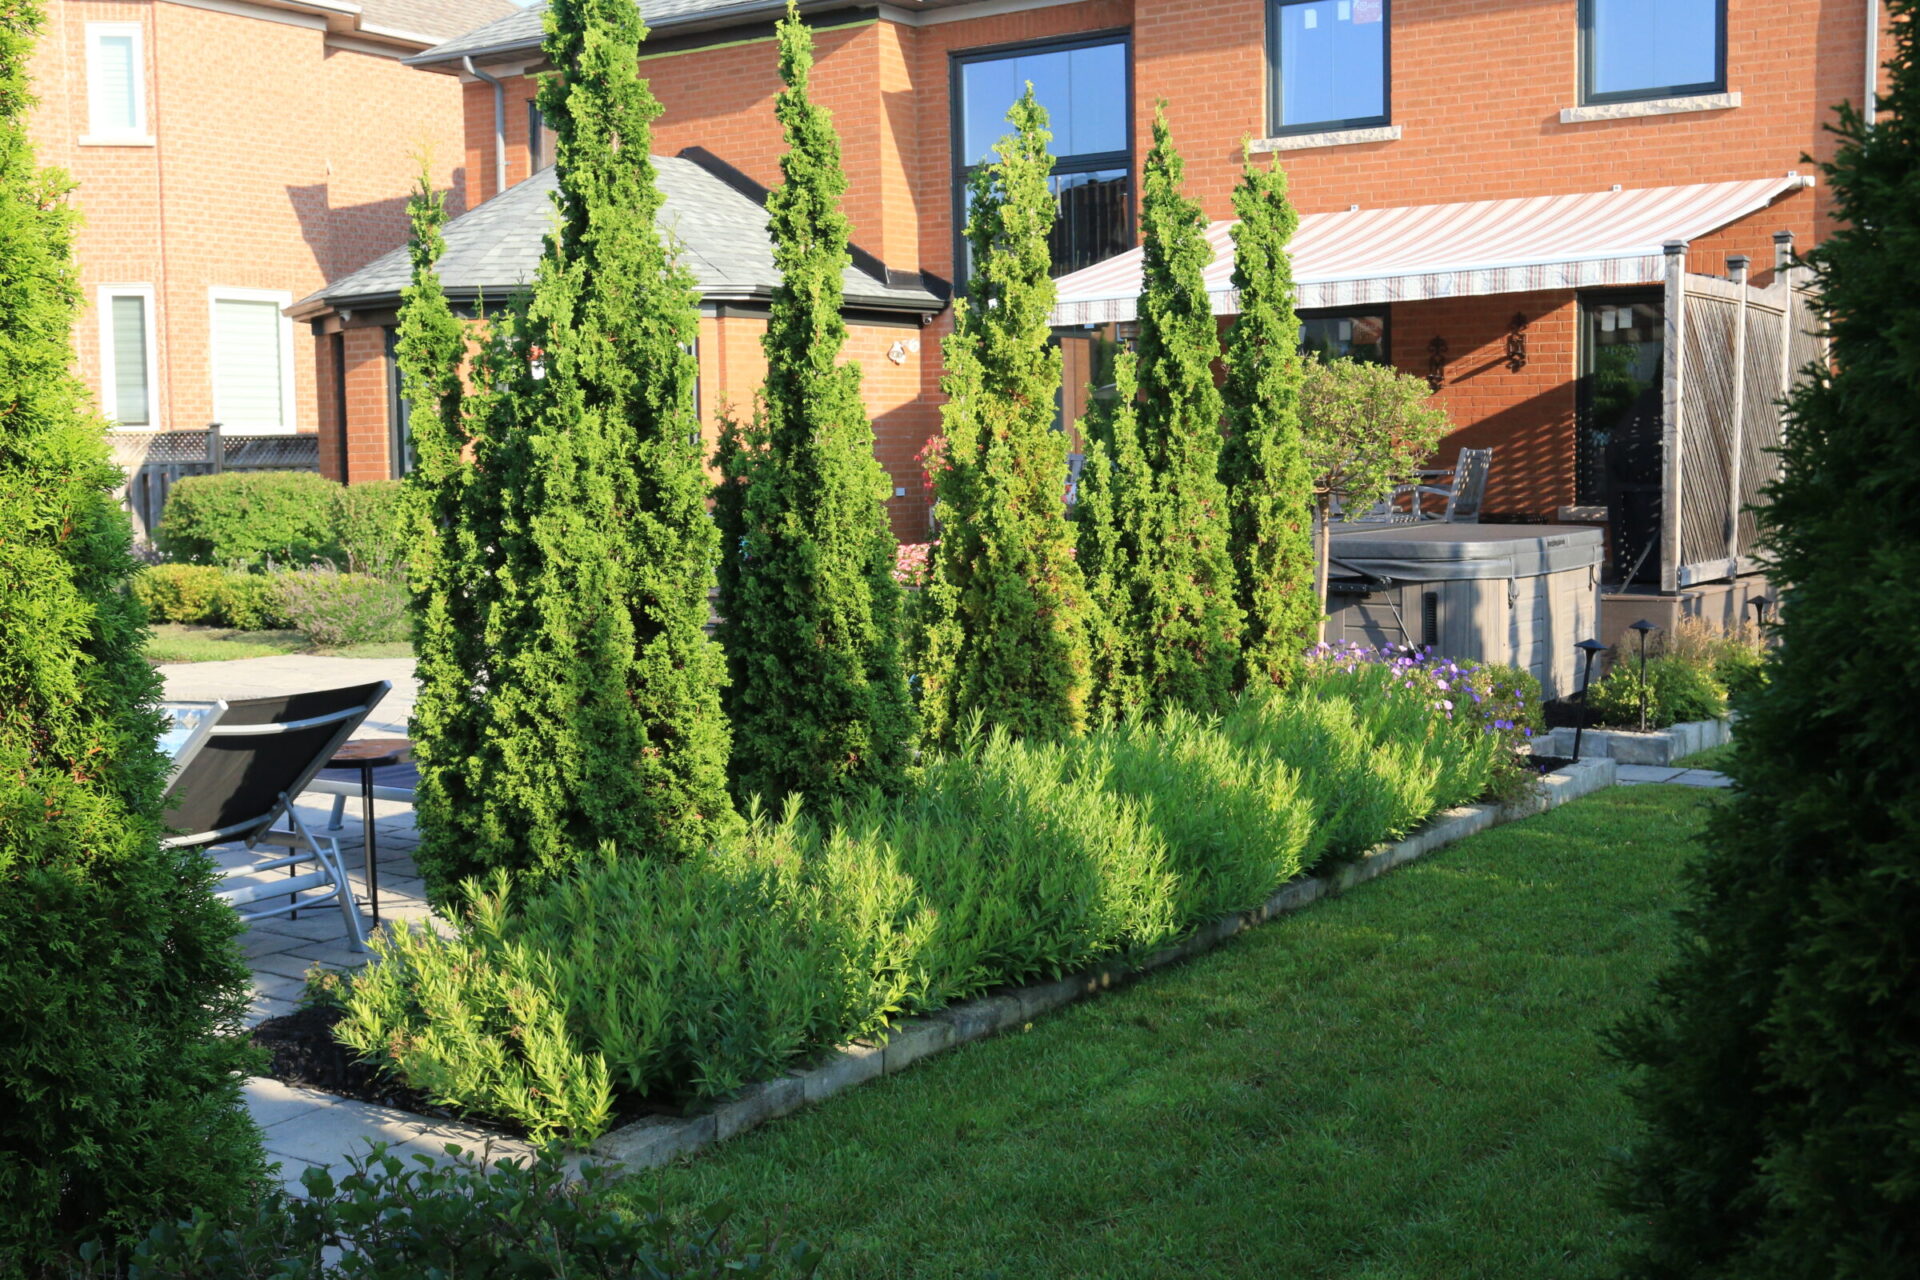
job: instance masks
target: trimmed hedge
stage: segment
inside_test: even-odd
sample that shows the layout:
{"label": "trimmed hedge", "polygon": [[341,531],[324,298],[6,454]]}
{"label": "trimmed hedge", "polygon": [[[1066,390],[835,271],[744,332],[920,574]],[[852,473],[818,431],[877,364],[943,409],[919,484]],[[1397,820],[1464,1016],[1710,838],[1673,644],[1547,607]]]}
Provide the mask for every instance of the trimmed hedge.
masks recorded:
{"label": "trimmed hedge", "polygon": [[157,548],[170,559],[201,564],[253,567],[274,563],[296,567],[317,559],[332,560],[341,554],[332,512],[336,484],[316,473],[293,471],[234,472],[182,478],[171,490],[154,538]]}
{"label": "trimmed hedge", "polygon": [[222,626],[245,630],[281,629],[293,625],[282,602],[281,575],[257,574],[227,569],[219,565],[163,564],[143,567],[132,579],[129,588],[154,622]]}
{"label": "trimmed hedge", "polygon": [[620,1098],[715,1098],[851,1036],[880,1033],[890,1020],[1120,955],[1152,949],[1225,912],[1252,906],[1296,874],[1404,834],[1433,812],[1498,789],[1511,737],[1466,700],[1472,680],[1405,656],[1384,664],[1345,653],[1313,662],[1297,696],[1251,693],[1219,721],[1184,713],[1060,742],[1017,742],[1001,731],[971,737],[958,754],[928,764],[922,786],[896,799],[877,795],[815,815],[751,813],[747,833],[677,865],[605,853],[539,896],[511,897],[505,878],[466,887],[463,929],[453,940],[399,926],[375,943],[384,961],[354,978],[336,1034],[442,1104],[519,1124],[537,1135],[591,1138],[606,1128]]}

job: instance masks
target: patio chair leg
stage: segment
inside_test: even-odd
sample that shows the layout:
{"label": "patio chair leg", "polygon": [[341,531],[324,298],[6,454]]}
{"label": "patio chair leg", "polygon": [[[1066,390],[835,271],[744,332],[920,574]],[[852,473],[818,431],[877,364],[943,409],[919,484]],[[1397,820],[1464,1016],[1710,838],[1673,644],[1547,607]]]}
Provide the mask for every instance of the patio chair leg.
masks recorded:
{"label": "patio chair leg", "polygon": [[346,795],[336,795],[333,799],[331,814],[326,828],[329,832],[342,830],[343,826],[344,811],[347,799]]}
{"label": "patio chair leg", "polygon": [[344,860],[336,840],[329,838],[326,840],[327,850],[322,856],[327,862],[330,871],[336,878],[336,896],[349,936],[351,949],[358,952],[366,951],[366,937],[347,874]]}

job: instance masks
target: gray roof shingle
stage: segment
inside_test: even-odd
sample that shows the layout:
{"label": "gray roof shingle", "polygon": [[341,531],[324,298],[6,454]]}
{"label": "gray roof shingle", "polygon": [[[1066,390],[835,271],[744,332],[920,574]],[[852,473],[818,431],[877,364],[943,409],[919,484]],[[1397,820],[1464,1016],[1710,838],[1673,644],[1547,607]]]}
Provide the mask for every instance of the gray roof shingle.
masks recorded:
{"label": "gray roof shingle", "polygon": [[[693,276],[704,300],[764,300],[779,282],[763,207],[691,159],[655,156],[659,184],[665,199],[657,221]],[[446,248],[438,266],[444,288],[452,299],[503,301],[533,280],[555,214],[551,198],[557,187],[556,171],[550,167],[446,224]],[[304,319],[329,308],[392,305],[411,278],[407,250],[402,246],[294,305],[291,314]],[[848,306],[925,313],[939,312],[945,303],[926,289],[892,286],[852,265],[843,275]]]}
{"label": "gray roof shingle", "polygon": [[[430,65],[456,61],[463,57],[522,50],[538,46],[542,39],[546,3],[534,3],[519,11],[484,25],[408,59],[413,65]],[[776,15],[784,10],[786,0],[638,0],[642,15],[651,29],[662,29],[699,20],[724,20],[728,18]]]}
{"label": "gray roof shingle", "polygon": [[363,24],[444,41],[486,24],[521,15],[522,11],[509,0],[357,0]]}

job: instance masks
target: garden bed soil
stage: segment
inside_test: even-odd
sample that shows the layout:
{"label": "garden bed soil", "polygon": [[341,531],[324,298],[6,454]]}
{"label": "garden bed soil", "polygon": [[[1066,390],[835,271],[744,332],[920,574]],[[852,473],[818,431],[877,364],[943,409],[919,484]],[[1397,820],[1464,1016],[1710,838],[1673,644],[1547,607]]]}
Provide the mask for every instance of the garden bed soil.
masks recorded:
{"label": "garden bed soil", "polygon": [[[526,1128],[505,1120],[458,1111],[434,1104],[428,1094],[405,1085],[382,1067],[358,1059],[354,1051],[336,1040],[332,1031],[345,1012],[336,1006],[308,1005],[290,1014],[261,1021],[250,1033],[250,1043],[269,1052],[269,1061],[265,1074],[277,1080],[346,1098],[431,1117],[450,1119],[520,1139],[529,1138]],[[681,1120],[691,1113],[687,1108],[632,1100],[616,1095],[615,1128],[657,1115]]]}
{"label": "garden bed soil", "polygon": [[[1547,729],[1564,728],[1572,729],[1581,727],[1583,707],[1581,695],[1575,694],[1564,698],[1543,702],[1541,706],[1542,723]],[[1621,731],[1638,731],[1638,721],[1626,724],[1608,724],[1595,719],[1587,722],[1584,727],[1589,730],[1606,729]],[[1650,726],[1649,732],[1660,732],[1660,728]]]}
{"label": "garden bed soil", "polygon": [[1523,758],[1526,766],[1534,772],[1544,775],[1550,773],[1574,763],[1571,757],[1542,754],[1533,754]]}

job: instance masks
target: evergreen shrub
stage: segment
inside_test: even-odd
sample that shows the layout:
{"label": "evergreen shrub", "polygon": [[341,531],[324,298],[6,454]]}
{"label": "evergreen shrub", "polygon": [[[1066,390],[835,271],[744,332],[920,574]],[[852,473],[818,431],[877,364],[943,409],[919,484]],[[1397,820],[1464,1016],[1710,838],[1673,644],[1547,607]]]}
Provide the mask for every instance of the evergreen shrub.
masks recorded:
{"label": "evergreen shrub", "polygon": [[129,582],[131,592],[152,622],[213,625],[225,621],[224,597],[229,588],[230,571],[219,565],[173,563],[141,567]]}
{"label": "evergreen shrub", "polygon": [[1431,813],[1489,791],[1509,742],[1465,695],[1451,708],[1445,663],[1312,661],[1292,697],[1266,686],[1247,693],[1218,721],[1183,712],[1057,740],[1023,740],[976,725],[903,796],[872,795],[820,811],[753,812],[746,834],[675,865],[604,855],[511,909],[500,884],[469,888],[457,938],[396,929],[375,944],[386,960],[355,980],[346,996],[345,1039],[448,1107],[510,1119],[538,1133],[591,1139],[627,1099],[672,1102],[718,1096],[853,1036],[880,1034],[891,1019],[1163,945],[1224,912],[1251,907],[1299,872],[1404,834]]}
{"label": "evergreen shrub", "polygon": [[407,533],[402,505],[403,480],[383,480],[333,487],[330,504],[329,519],[338,557],[337,567],[348,571],[386,577],[399,577],[404,569]]}
{"label": "evergreen shrub", "polygon": [[[1644,681],[1649,729],[1663,729],[1678,723],[1716,719],[1726,716],[1728,705],[1727,691],[1717,680],[1712,666],[1695,658],[1678,654],[1664,654],[1647,659]],[[1590,687],[1587,693],[1589,714],[1596,723],[1617,728],[1637,728],[1639,723],[1642,678],[1637,657],[1623,657],[1607,676]]]}
{"label": "evergreen shrub", "polygon": [[253,568],[273,563],[297,568],[315,560],[333,561],[342,558],[334,507],[338,485],[316,473],[299,471],[235,471],[213,475],[184,477],[172,487],[154,536],[157,549],[170,559],[192,563]]}
{"label": "evergreen shrub", "polygon": [[234,911],[212,896],[213,872],[204,857],[160,848],[162,796],[168,765],[158,749],[160,680],[144,660],[145,618],[128,585],[134,571],[129,522],[112,495],[123,476],[109,461],[102,422],[77,376],[71,338],[82,298],[70,255],[75,221],[64,176],[38,169],[25,124],[34,101],[26,75],[43,15],[25,0],[0,0],[0,1228],[0,1276],[32,1275],[54,1265],[80,1241],[104,1235],[107,1256],[156,1219],[198,1207],[238,1211],[264,1173],[257,1134],[239,1098],[254,1057],[237,1036],[248,990]]}
{"label": "evergreen shrub", "polygon": [[214,622],[240,630],[262,630],[290,628],[294,625],[285,608],[285,575],[228,571],[217,595]]}
{"label": "evergreen shrub", "polygon": [[614,1205],[606,1169],[589,1165],[575,1178],[563,1160],[549,1151],[530,1161],[505,1159],[490,1163],[455,1147],[448,1159],[403,1158],[374,1143],[366,1151],[347,1154],[348,1171],[338,1177],[316,1167],[301,1174],[304,1196],[273,1189],[241,1215],[196,1211],[189,1217],[156,1225],[132,1250],[124,1273],[110,1250],[83,1245],[62,1269],[68,1280],[258,1280],[416,1280],[420,1277],[637,1280],[805,1277],[815,1273],[822,1255],[804,1242],[779,1240],[763,1230],[735,1230],[729,1205],[712,1205],[691,1216],[642,1199],[639,1213]]}

